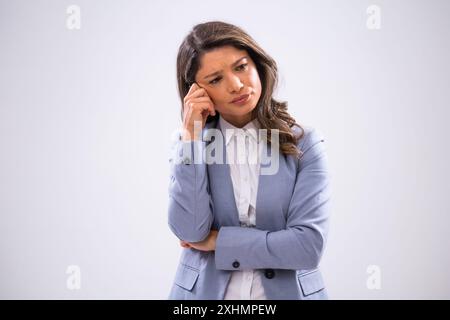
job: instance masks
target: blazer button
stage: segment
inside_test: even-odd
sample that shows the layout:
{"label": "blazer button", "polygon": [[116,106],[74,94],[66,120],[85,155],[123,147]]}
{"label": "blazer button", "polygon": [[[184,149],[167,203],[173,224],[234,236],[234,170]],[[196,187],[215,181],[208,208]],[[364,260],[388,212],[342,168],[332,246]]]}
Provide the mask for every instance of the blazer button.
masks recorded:
{"label": "blazer button", "polygon": [[192,163],[191,158],[187,157],[185,157],[182,161],[182,163],[186,165],[190,165]]}
{"label": "blazer button", "polygon": [[275,275],[275,273],[273,269],[266,269],[265,272],[265,277],[269,279],[272,279]]}
{"label": "blazer button", "polygon": [[240,264],[238,261],[234,261],[232,265],[234,268],[239,268]]}

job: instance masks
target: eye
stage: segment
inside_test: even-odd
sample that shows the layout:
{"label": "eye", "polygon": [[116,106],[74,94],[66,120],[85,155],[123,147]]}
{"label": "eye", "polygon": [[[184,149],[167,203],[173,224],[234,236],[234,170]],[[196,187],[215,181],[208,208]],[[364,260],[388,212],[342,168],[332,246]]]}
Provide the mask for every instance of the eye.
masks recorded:
{"label": "eye", "polygon": [[246,63],[240,65],[235,69],[238,69],[238,71],[243,70],[245,70],[247,68],[248,64]]}
{"label": "eye", "polygon": [[218,77],[214,79],[209,82],[210,84],[214,84],[218,83],[221,79],[222,78]]}

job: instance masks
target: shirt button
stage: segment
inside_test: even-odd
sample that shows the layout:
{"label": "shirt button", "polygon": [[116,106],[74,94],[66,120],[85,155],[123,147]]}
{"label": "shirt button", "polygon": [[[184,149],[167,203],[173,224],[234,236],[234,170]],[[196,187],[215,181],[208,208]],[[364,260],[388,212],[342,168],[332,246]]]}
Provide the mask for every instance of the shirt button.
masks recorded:
{"label": "shirt button", "polygon": [[239,268],[240,264],[238,261],[234,261],[232,265],[234,268]]}

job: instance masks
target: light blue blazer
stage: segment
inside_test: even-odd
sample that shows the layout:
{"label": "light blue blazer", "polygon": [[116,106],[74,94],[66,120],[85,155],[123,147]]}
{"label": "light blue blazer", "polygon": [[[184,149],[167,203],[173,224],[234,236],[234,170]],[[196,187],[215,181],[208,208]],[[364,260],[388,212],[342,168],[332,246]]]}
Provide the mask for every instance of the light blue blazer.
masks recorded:
{"label": "light blue blazer", "polygon": [[[215,251],[205,252],[190,248],[183,248],[173,284],[168,299],[187,299],[222,300],[233,270],[258,269],[262,276],[262,282],[267,299],[273,300],[322,299],[328,298],[321,272],[318,267],[327,239],[330,211],[330,176],[328,168],[323,135],[319,131],[309,127],[304,127],[304,135],[297,145],[304,153],[299,161],[292,156],[279,155],[279,168],[275,175],[260,175],[257,195],[255,228],[241,227],[235,202],[229,166],[226,162],[222,164],[193,163],[176,161],[171,157],[171,180],[169,186],[168,224],[171,231],[180,239],[190,242],[203,241],[212,229],[219,230]],[[186,142],[192,150],[200,145],[204,148],[211,141]],[[210,128],[220,128],[218,120],[206,124],[203,133]],[[270,147],[266,146],[265,152],[270,156]],[[295,127],[295,132],[300,134],[300,129]],[[223,143],[223,155],[227,153]]]}

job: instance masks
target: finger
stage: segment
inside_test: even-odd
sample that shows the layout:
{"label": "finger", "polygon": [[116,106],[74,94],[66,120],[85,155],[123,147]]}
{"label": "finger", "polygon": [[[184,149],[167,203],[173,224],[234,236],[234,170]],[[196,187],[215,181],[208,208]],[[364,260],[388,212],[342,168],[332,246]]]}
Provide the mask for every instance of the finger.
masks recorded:
{"label": "finger", "polygon": [[202,102],[195,102],[191,104],[192,110],[197,110],[201,112],[207,110],[210,115],[215,116],[216,112],[214,106],[214,105],[210,99],[209,99]]}
{"label": "finger", "polygon": [[187,243],[183,241],[180,241],[180,245],[183,247],[187,248],[191,246]]}
{"label": "finger", "polygon": [[[183,111],[185,117],[189,115],[193,110],[192,108],[197,101],[195,101],[194,101],[190,98],[187,100],[185,100]],[[197,98],[195,99],[199,99],[201,98]],[[200,101],[198,101],[198,102],[202,102]]]}
{"label": "finger", "polygon": [[195,98],[195,99],[190,101],[186,104],[191,105],[192,105],[196,103],[206,103],[210,104],[209,110],[209,114],[210,114],[214,116],[216,112],[215,111],[214,103],[212,101],[209,97],[198,97],[200,98]]}
{"label": "finger", "polygon": [[206,101],[210,102],[211,105],[209,109],[209,114],[213,116],[217,115],[216,114],[215,108],[214,104],[212,100],[207,93],[205,89],[201,88],[204,90],[205,94],[205,95],[199,98],[196,98],[196,100],[198,99],[200,101]]}
{"label": "finger", "polygon": [[197,97],[189,99],[187,102],[188,103],[206,102],[208,102],[212,103],[212,102],[209,96],[200,96],[202,97]]}
{"label": "finger", "polygon": [[194,82],[193,85],[192,83],[189,89],[188,94],[192,94],[192,93],[200,88],[197,83]]}
{"label": "finger", "polygon": [[200,89],[203,89],[200,87],[195,83],[194,83],[190,86],[189,90],[184,99],[186,100],[187,99],[195,92]]}
{"label": "finger", "polygon": [[186,101],[185,105],[190,106],[197,103],[209,103],[213,106],[214,105],[211,99],[207,96],[204,96],[200,97],[192,98]]}
{"label": "finger", "polygon": [[206,90],[197,86],[196,85],[197,90],[196,88],[191,94],[190,93],[188,99],[196,98],[197,97],[208,96]]}
{"label": "finger", "polygon": [[205,91],[205,94],[199,93],[196,92],[194,95],[186,96],[184,100],[184,104],[185,108],[183,108],[187,111],[190,109],[193,104],[193,103],[204,102],[212,102],[208,95],[207,95]]}
{"label": "finger", "polygon": [[185,104],[186,102],[191,96],[195,91],[199,89],[198,84],[197,86],[194,82],[190,87],[188,91],[183,100]]}

